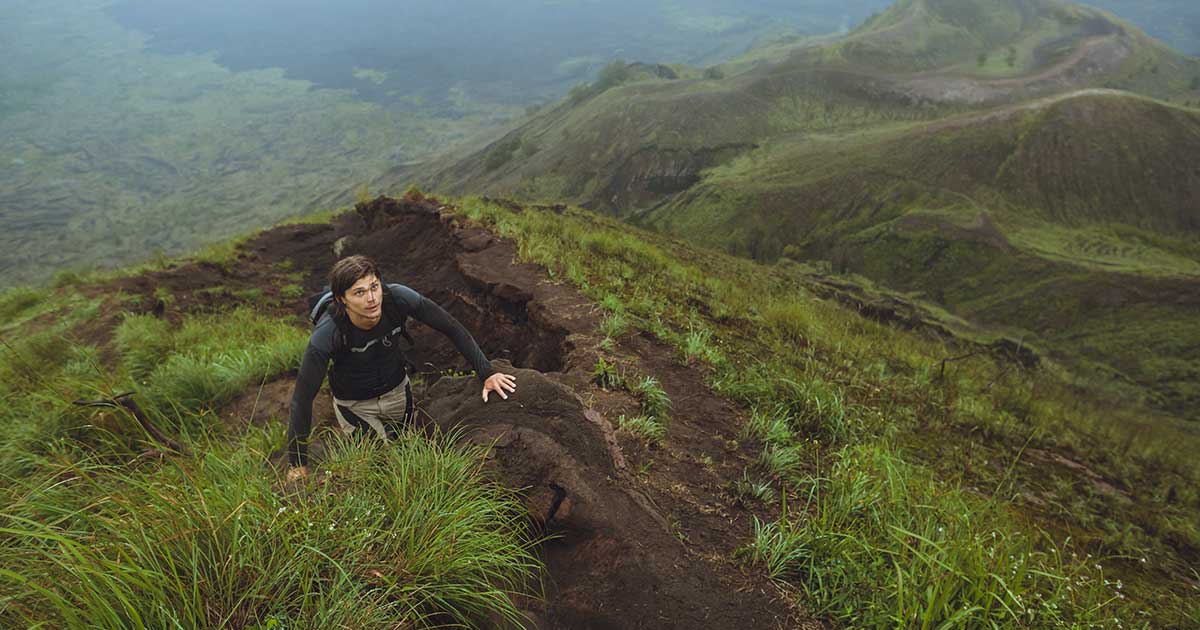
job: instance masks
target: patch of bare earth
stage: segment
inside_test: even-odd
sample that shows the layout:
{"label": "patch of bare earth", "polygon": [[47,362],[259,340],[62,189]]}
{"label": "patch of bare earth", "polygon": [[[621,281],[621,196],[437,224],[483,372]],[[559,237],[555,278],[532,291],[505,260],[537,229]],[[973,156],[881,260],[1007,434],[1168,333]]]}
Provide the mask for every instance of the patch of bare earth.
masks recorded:
{"label": "patch of bare earth", "polygon": [[896,79],[891,89],[913,100],[922,101],[982,105],[1009,102],[1083,88],[1094,84],[1102,77],[1117,70],[1134,51],[1128,36],[1111,34],[1089,38],[1080,42],[1072,53],[1060,61],[1027,76],[990,80],[963,76],[952,70],[942,70]]}

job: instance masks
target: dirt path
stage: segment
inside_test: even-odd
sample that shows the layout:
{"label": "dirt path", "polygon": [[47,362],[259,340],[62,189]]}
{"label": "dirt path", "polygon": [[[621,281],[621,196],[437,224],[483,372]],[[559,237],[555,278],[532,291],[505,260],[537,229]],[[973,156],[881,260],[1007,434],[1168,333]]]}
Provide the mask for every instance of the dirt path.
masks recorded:
{"label": "dirt path", "polygon": [[[380,200],[359,212],[360,227],[370,230],[369,235],[349,238],[346,251],[368,253],[406,270],[401,280],[442,302],[477,335],[488,356],[508,358],[517,369],[519,393],[501,405],[483,405],[473,378],[442,378],[431,385],[422,398],[428,420],[443,427],[466,426],[473,440],[496,445],[496,465],[511,486],[528,488],[530,510],[560,537],[543,548],[551,579],[546,606],[534,606],[531,615],[544,628],[790,628],[804,625],[757,572],[745,570],[731,559],[734,551],[748,540],[752,516],[724,491],[749,461],[750,451],[735,441],[741,419],[735,406],[709,393],[701,374],[676,362],[675,352],[640,335],[621,340],[616,352],[641,373],[655,375],[674,402],[672,427],[663,446],[652,450],[614,432],[616,414],[637,406],[629,395],[600,390],[589,381],[600,339],[595,330],[600,315],[590,302],[566,285],[548,283],[546,271],[533,264],[515,264],[516,246],[434,211],[434,205]],[[396,260],[393,233],[427,245],[415,255],[444,262]],[[449,348],[430,362],[462,363]],[[441,340],[428,338],[429,346],[446,345]]]}
{"label": "dirt path", "polygon": [[[791,606],[757,569],[743,566],[732,554],[749,540],[754,516],[727,491],[751,460],[752,447],[736,440],[743,418],[739,408],[709,391],[700,372],[678,362],[675,351],[640,333],[621,339],[615,352],[627,367],[657,378],[674,403],[667,439],[654,448],[614,431],[616,414],[636,411],[637,403],[628,393],[602,391],[590,381],[599,343],[597,309],[570,286],[550,283],[541,266],[515,263],[516,246],[441,212],[436,201],[379,199],[326,225],[285,226],[269,230],[246,244],[235,264],[195,265],[118,281],[121,290],[140,297],[141,309],[170,318],[229,305],[227,296],[215,303],[204,287],[259,290],[266,310],[302,319],[304,298],[279,298],[280,284],[302,273],[305,293],[320,289],[337,242],[345,254],[362,253],[377,258],[387,281],[406,283],[442,305],[469,328],[489,357],[518,376],[519,391],[508,401],[483,404],[473,377],[428,378],[416,389],[423,423],[464,430],[465,439],[492,446],[494,469],[508,486],[522,489],[533,519],[556,537],[541,549],[548,571],[546,601],[526,603],[531,628],[597,629],[672,628],[728,630],[823,627]],[[229,423],[285,422],[293,375],[244,394],[221,412]],[[447,339],[418,323],[410,327],[419,349],[410,357],[428,372],[466,367]],[[319,398],[314,415],[318,425],[332,422],[329,401]],[[158,286],[187,296],[165,307],[154,296]],[[760,518],[772,518],[768,508],[758,507]]]}
{"label": "dirt path", "polygon": [[985,79],[954,73],[952,69],[943,69],[892,80],[895,91],[913,98],[938,102],[957,102],[975,105],[1013,101],[1079,87],[1094,82],[1100,77],[1118,68],[1133,52],[1125,36],[1110,34],[1086,39],[1066,58],[1034,74],[1004,79]]}
{"label": "dirt path", "polygon": [[1100,36],[1088,38],[1079,43],[1067,57],[1035,74],[1005,79],[989,80],[981,80],[982,83],[990,87],[1011,88],[1022,88],[1038,82],[1054,79],[1068,73],[1105,45],[1114,43],[1119,39],[1119,35],[1109,34]]}

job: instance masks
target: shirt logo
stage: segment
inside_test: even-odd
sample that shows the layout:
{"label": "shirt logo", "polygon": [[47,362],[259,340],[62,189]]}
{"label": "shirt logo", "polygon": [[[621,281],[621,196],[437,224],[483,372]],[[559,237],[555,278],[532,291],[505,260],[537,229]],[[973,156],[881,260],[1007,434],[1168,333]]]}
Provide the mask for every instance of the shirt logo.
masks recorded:
{"label": "shirt logo", "polygon": [[363,346],[359,347],[351,347],[349,351],[356,353],[361,353],[366,351],[377,342],[381,342],[383,346],[391,348],[393,343],[390,337],[397,334],[402,330],[402,326],[397,326],[389,332],[378,338],[371,340]]}

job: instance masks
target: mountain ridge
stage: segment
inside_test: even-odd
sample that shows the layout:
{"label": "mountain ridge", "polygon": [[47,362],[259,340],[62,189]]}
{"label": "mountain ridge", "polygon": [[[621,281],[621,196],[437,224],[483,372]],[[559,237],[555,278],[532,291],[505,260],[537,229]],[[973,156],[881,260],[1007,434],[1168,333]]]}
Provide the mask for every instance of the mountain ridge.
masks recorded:
{"label": "mountain ridge", "polygon": [[[998,327],[1013,310],[982,298],[989,282],[1032,313],[1010,322],[1032,339],[1051,340],[1052,350],[1065,361],[1088,367],[1098,379],[1115,374],[1173,412],[1188,413],[1200,399],[1188,380],[1200,362],[1187,346],[1164,348],[1179,366],[1133,360],[1145,345],[1142,333],[1098,333],[1088,315],[1050,299],[1055,293],[1083,298],[1117,278],[1144,287],[1126,307],[1160,309],[1164,320],[1146,326],[1173,328],[1186,314],[1172,307],[1167,282],[1194,280],[1200,265],[1200,250],[1186,238],[1200,227],[1200,130],[1198,111],[1166,99],[1200,98],[1200,61],[1175,54],[1126,23],[1098,9],[1052,0],[959,3],[903,1],[842,39],[797,42],[787,52],[730,65],[731,74],[680,71],[674,80],[642,73],[581,90],[473,154],[384,177],[379,182],[419,180],[433,189],[571,202],[763,261],[787,257],[828,261],[836,269],[855,271],[922,294],[943,306]],[[942,57],[926,57],[921,37],[907,43],[895,33],[937,25],[968,33]],[[989,12],[1008,16],[1001,26],[973,35],[958,26]],[[921,272],[944,250],[987,263],[936,266],[943,278]],[[868,63],[874,53],[902,43],[887,66]],[[1035,287],[1058,286],[1054,293],[1028,292],[1012,280],[1024,277]],[[1081,354],[1070,347],[1081,339],[1103,350]]]}

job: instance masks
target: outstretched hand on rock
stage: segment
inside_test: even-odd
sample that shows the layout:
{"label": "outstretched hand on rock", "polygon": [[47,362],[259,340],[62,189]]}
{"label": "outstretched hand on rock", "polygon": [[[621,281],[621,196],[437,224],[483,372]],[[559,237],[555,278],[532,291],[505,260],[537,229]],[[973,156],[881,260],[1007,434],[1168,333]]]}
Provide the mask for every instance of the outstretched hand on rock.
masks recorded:
{"label": "outstretched hand on rock", "polygon": [[497,372],[488,378],[484,383],[482,391],[482,397],[485,404],[488,400],[489,391],[494,391],[504,399],[508,398],[505,389],[509,392],[515,392],[515,377],[511,375]]}

